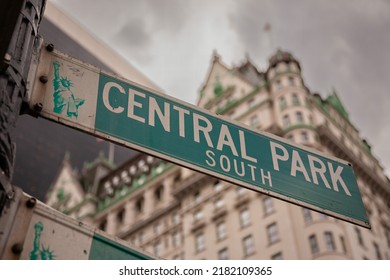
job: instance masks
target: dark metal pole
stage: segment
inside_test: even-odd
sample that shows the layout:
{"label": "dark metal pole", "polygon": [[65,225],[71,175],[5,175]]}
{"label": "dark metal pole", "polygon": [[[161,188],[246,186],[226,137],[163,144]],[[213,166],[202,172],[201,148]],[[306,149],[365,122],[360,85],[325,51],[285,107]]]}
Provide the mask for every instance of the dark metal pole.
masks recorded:
{"label": "dark metal pole", "polygon": [[11,183],[13,173],[15,153],[15,145],[10,136],[10,131],[15,125],[18,117],[22,109],[22,105],[26,98],[27,79],[33,52],[37,45],[39,40],[38,35],[38,28],[44,11],[46,0],[2,0],[0,3],[0,34],[1,38],[0,43],[0,105],[0,215],[6,200],[12,198],[14,192]]}

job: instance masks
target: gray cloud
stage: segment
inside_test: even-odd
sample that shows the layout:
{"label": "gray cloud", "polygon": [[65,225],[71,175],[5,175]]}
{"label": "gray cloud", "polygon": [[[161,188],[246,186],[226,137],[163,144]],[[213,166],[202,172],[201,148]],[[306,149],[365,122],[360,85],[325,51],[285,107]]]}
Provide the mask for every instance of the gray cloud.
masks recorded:
{"label": "gray cloud", "polygon": [[[277,47],[291,51],[301,63],[304,79],[311,90],[325,96],[334,86],[350,115],[350,119],[373,146],[375,152],[387,168],[390,176],[390,109],[390,54],[390,1],[382,0],[346,0],[334,1],[324,0],[314,1],[310,0],[282,1],[275,0],[209,1],[178,0],[160,1],[155,0],[137,1],[120,0],[116,1],[95,1],[57,0],[63,7],[111,45],[120,44],[119,51],[132,63],[138,63],[142,72],[147,74],[172,93],[177,94],[188,92],[195,96],[208,68],[212,49],[216,48],[228,65],[242,59],[247,51],[255,63],[262,67],[267,66],[267,60]],[[262,29],[267,21],[271,24],[271,33],[266,35]],[[95,11],[89,16],[84,14],[88,6],[95,6]],[[182,67],[192,71],[191,73],[184,72]],[[204,27],[206,21],[210,26]]]}

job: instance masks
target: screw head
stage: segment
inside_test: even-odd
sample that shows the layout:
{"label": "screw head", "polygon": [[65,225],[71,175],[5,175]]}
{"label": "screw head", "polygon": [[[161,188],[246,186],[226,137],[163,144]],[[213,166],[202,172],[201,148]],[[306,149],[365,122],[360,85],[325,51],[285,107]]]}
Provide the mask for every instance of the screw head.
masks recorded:
{"label": "screw head", "polygon": [[38,103],[34,105],[34,110],[38,112],[41,112],[43,108],[43,104],[42,103]]}
{"label": "screw head", "polygon": [[54,45],[51,43],[47,45],[46,48],[47,51],[52,52],[54,49]]}
{"label": "screw head", "polygon": [[26,206],[27,208],[31,208],[35,207],[37,201],[36,198],[33,197],[29,198],[26,202]]}
{"label": "screw head", "polygon": [[39,77],[40,82],[44,83],[44,84],[48,82],[48,77],[45,75],[43,75]]}
{"label": "screw head", "polygon": [[21,253],[23,250],[23,244],[19,243],[15,243],[11,248],[12,252],[17,255],[21,254]]}

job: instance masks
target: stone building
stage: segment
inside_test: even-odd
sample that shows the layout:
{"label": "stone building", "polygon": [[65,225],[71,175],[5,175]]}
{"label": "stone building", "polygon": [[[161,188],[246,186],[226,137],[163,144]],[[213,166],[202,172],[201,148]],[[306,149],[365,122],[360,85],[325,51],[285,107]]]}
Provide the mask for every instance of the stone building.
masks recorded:
{"label": "stone building", "polygon": [[85,167],[81,173],[75,173],[66,157],[48,196],[48,204],[68,214],[98,227],[160,257],[168,259],[390,259],[390,184],[379,162],[371,152],[371,146],[359,136],[359,131],[351,122],[347,112],[335,91],[325,98],[316,93],[312,93],[305,84],[298,60],[289,52],[278,50],[270,59],[266,71],[262,72],[248,58],[241,66],[231,67],[224,64],[218,54],[214,54],[207,76],[198,98],[198,106],[243,123],[255,129],[270,132],[295,142],[348,161],[353,164],[361,194],[372,226],[370,230],[216,179],[141,153],[118,167],[113,167],[102,157]]}

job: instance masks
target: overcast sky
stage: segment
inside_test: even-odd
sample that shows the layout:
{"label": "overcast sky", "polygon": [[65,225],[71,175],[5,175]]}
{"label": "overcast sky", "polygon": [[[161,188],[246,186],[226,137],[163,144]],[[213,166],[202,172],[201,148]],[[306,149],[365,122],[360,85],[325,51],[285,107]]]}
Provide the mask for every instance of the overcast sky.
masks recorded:
{"label": "overcast sky", "polygon": [[[274,0],[142,0],[52,0],[60,8],[113,48],[167,93],[190,103],[195,103],[199,89],[206,77],[214,49],[220,54],[223,62],[230,66],[243,62],[247,53],[260,70],[265,70],[268,59],[278,48],[290,51],[301,63],[304,79],[310,91],[320,93],[324,98],[334,87],[347,110],[352,122],[373,147],[373,151],[390,177],[390,0],[318,0],[280,1]],[[263,30],[265,23],[271,24],[271,29],[268,33]]]}

